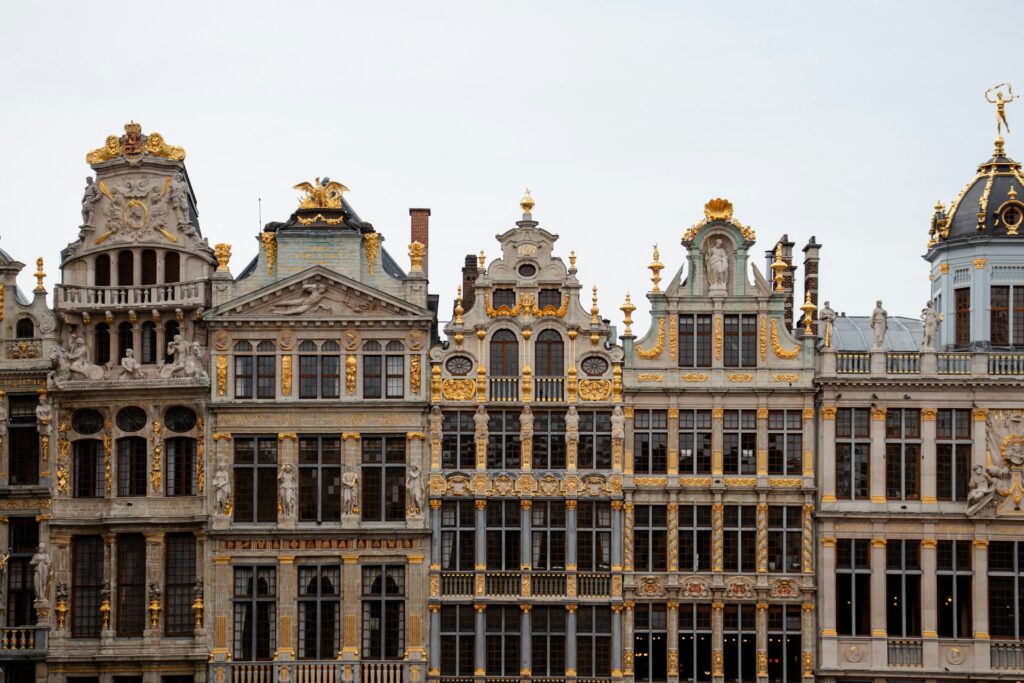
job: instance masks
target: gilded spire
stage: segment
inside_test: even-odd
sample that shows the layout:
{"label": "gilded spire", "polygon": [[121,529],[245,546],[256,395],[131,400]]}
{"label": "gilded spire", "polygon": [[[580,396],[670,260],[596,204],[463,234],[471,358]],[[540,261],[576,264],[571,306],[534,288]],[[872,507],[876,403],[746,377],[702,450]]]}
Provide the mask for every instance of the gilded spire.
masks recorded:
{"label": "gilded spire", "polygon": [[593,294],[592,299],[592,309],[591,307],[592,318],[591,323],[597,325],[595,324],[599,324],[599,311],[598,304],[597,287],[595,284],[592,289]]}
{"label": "gilded spire", "polygon": [[812,326],[815,313],[817,309],[815,305],[811,300],[811,294],[808,290],[805,295],[805,301],[800,308],[804,314],[803,320],[804,328],[804,333],[809,335],[813,333]]}
{"label": "gilded spire", "polygon": [[625,296],[625,301],[620,308],[624,315],[624,323],[625,327],[624,332],[624,336],[632,336],[631,326],[632,322],[631,315],[636,310],[636,306],[631,301],[628,291]]}
{"label": "gilded spire", "polygon": [[482,249],[479,253],[478,257],[479,269],[482,270],[485,268],[486,258],[485,253]]}
{"label": "gilded spire", "polygon": [[462,294],[462,288],[460,285],[457,290],[457,299],[454,311],[455,315],[454,323],[458,325],[463,324],[462,316],[464,312]]}
{"label": "gilded spire", "polygon": [[782,254],[782,245],[780,241],[775,248],[774,260],[770,265],[773,272],[775,287],[776,292],[784,291],[783,283],[784,279],[784,272],[787,268],[787,264],[783,261]]}
{"label": "gilded spire", "polygon": [[657,294],[661,291],[659,287],[660,279],[661,281],[660,273],[664,266],[660,261],[660,256],[657,243],[653,248],[653,255],[652,262],[647,266],[652,272],[652,281],[653,285],[652,292]]}
{"label": "gilded spire", "polygon": [[37,286],[35,287],[34,292],[46,292],[43,282],[46,275],[43,269],[44,262],[42,257],[38,257],[36,261],[37,270],[34,276],[37,280]]}
{"label": "gilded spire", "polygon": [[568,272],[571,274],[577,273],[576,264],[577,257],[574,249],[570,253],[569,259],[570,267]]}
{"label": "gilded spire", "polygon": [[535,202],[532,197],[529,188],[527,188],[523,197],[520,202],[520,205],[525,215],[530,215],[534,206],[535,206]]}

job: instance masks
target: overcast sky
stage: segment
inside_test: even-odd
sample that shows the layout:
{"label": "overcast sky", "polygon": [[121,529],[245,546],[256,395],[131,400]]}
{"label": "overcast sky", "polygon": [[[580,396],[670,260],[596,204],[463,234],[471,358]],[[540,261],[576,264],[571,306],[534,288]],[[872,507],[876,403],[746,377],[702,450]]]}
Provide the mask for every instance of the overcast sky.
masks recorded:
{"label": "overcast sky", "polygon": [[[431,207],[431,288],[449,311],[465,253],[497,253],[494,235],[513,226],[524,187],[532,189],[541,226],[560,235],[556,254],[576,249],[583,290],[598,284],[602,312],[621,325],[620,305],[628,289],[646,322],[651,244],[659,243],[667,280],[683,263],[682,232],[699,219],[707,198],[723,196],[734,202],[737,218],[757,230],[757,258],[783,232],[801,247],[813,234],[822,245],[821,289],[836,310],[865,315],[880,297],[891,314],[917,316],[928,296],[927,267],[922,259],[932,207],[938,198],[948,203],[991,153],[996,119],[982,92],[997,82],[1023,82],[1018,43],[1004,34],[1024,18],[1023,2],[597,2],[210,2],[6,3],[0,23],[0,67],[4,95],[0,115],[0,247],[28,265],[19,282],[30,291],[36,255],[44,256],[50,284],[56,281],[59,249],[76,238],[84,178],[91,172],[83,157],[131,119],[187,150],[186,164],[199,202],[201,229],[211,243],[230,242],[236,275],[257,251],[258,197],[264,222],[286,219],[298,203],[294,183],[325,174],[348,185],[352,207],[385,236],[385,246],[406,265],[410,207]],[[1009,106],[1008,153],[1024,159],[1024,101]]]}

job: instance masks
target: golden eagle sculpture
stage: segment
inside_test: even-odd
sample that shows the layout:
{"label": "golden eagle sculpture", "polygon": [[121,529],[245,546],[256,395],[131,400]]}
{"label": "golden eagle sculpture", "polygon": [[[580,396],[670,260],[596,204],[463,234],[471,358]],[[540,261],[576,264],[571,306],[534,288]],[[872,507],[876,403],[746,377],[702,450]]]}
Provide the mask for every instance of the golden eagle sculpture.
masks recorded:
{"label": "golden eagle sculpture", "polygon": [[299,208],[304,209],[342,209],[342,194],[349,189],[342,184],[331,180],[327,177],[321,178],[317,177],[314,183],[304,182],[295,185],[294,189],[303,191],[306,195],[301,198]]}

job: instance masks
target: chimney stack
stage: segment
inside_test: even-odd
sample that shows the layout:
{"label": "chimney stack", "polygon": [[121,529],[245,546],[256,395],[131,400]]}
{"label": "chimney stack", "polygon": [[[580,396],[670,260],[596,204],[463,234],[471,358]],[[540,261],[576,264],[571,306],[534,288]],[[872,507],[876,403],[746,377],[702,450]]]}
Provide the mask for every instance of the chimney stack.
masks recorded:
{"label": "chimney stack", "polygon": [[[821,245],[817,243],[815,237],[812,235],[807,244],[803,249],[804,255],[804,266],[805,270],[804,281],[804,291],[810,294],[810,301],[819,307],[818,289],[819,255]],[[818,320],[816,317],[812,323],[812,330],[816,336],[818,333]]]}
{"label": "chimney stack", "polygon": [[[783,274],[783,288],[786,293],[784,322],[788,330],[793,330],[794,312],[794,285],[796,268],[793,264],[793,251],[794,243],[789,241],[788,234],[784,234],[772,247],[766,254],[767,261],[769,265],[774,259],[776,245],[782,244],[782,260],[788,265]],[[772,273],[770,266],[766,272]]]}
{"label": "chimney stack", "polygon": [[477,257],[468,254],[465,258],[465,264],[462,270],[463,309],[465,313],[471,310],[475,301],[475,284],[476,280],[479,275],[479,269],[477,263]]}
{"label": "chimney stack", "polygon": [[429,219],[431,212],[430,208],[410,208],[409,211],[411,218],[411,242],[421,242],[426,248],[426,253],[423,262],[423,266],[424,277],[429,278],[428,264],[429,262]]}

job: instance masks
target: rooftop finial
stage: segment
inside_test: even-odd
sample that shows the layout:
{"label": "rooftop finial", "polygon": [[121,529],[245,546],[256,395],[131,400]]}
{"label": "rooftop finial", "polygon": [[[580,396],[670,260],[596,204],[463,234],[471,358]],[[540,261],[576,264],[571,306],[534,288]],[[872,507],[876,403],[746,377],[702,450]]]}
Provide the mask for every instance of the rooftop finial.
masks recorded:
{"label": "rooftop finial", "polygon": [[636,307],[631,301],[628,291],[625,296],[625,301],[620,309],[624,314],[624,323],[625,327],[624,332],[624,336],[632,336],[631,326],[632,322],[631,316]]}
{"label": "rooftop finial", "polygon": [[43,257],[38,257],[36,261],[37,270],[34,276],[37,280],[37,285],[34,290],[34,292],[46,292],[43,282],[46,275],[43,269]]}
{"label": "rooftop finial", "polygon": [[597,287],[595,284],[592,289],[593,294],[592,299],[592,306],[591,310],[592,316],[592,324],[599,324],[600,320],[599,319],[598,297],[597,292]]}
{"label": "rooftop finial", "polygon": [[[1012,91],[1012,85],[1008,83],[1002,83],[989,88],[985,93],[985,98],[988,102],[996,105],[997,131],[996,145],[998,150],[1002,148],[1002,128],[1005,127],[1008,134],[1010,131],[1005,112],[1005,105],[1021,97],[1018,95],[1014,95]],[[1007,95],[1005,98],[1000,88],[1005,86],[1007,90]],[[995,99],[992,99],[991,94],[995,90]]]}
{"label": "rooftop finial", "polygon": [[659,293],[660,291],[659,284],[661,279],[660,272],[664,267],[660,260],[660,255],[657,244],[654,244],[652,262],[647,266],[652,272],[652,282],[653,284],[652,293]]}
{"label": "rooftop finial", "polygon": [[527,188],[523,197],[520,202],[520,205],[524,213],[528,215],[532,213],[532,208],[536,205],[531,195],[529,188]]}

